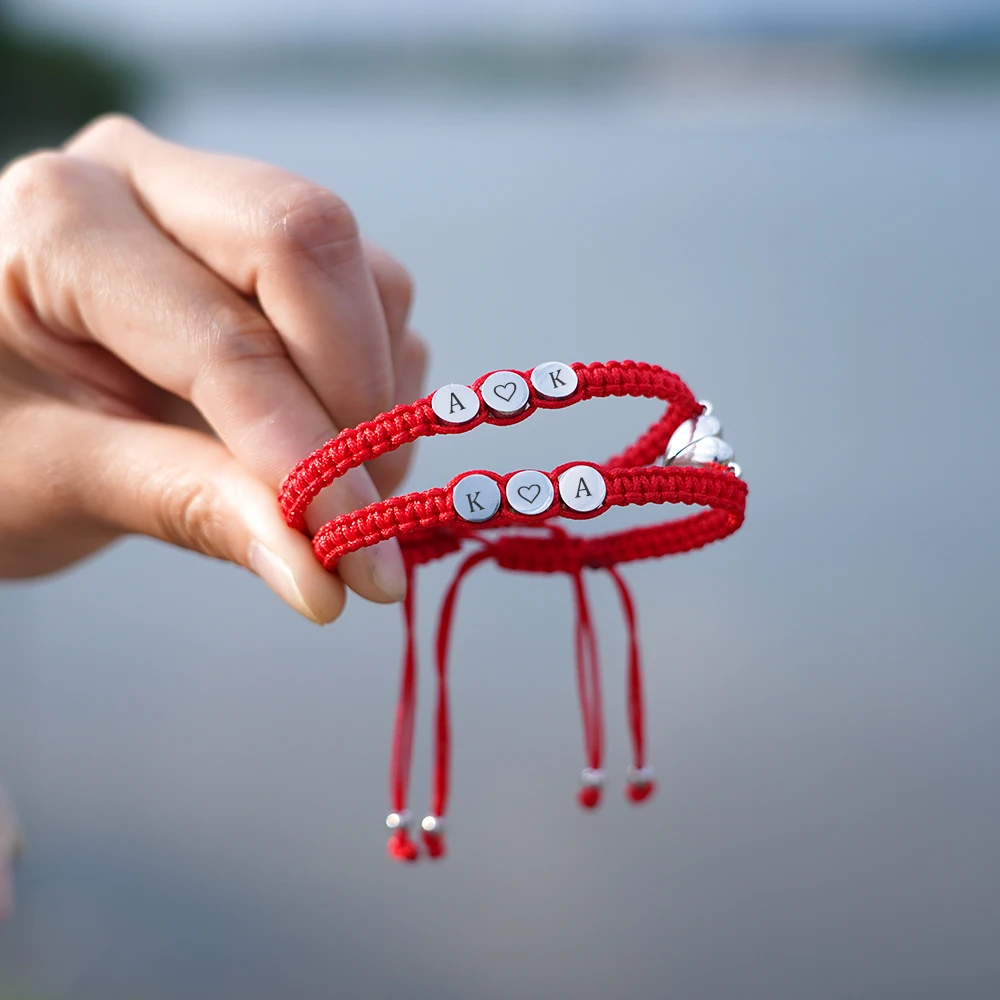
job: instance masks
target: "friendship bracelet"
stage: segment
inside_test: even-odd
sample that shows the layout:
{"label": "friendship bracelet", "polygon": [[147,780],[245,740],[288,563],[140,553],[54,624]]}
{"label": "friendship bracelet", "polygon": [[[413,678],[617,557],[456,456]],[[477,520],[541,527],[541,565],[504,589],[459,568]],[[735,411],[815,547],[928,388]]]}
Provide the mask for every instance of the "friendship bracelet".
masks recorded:
{"label": "friendship bracelet", "polygon": [[[575,660],[586,759],[577,800],[587,810],[598,806],[605,777],[602,696],[597,642],[582,570],[604,570],[610,575],[621,602],[628,639],[626,691],[632,760],[627,773],[626,798],[635,804],[646,800],[656,786],[645,756],[644,707],[635,603],[617,567],[619,563],[689,551],[732,534],[743,524],[747,488],[708,403],[698,402],[678,376],[652,365],[627,361],[585,365],[548,362],[526,372],[502,370],[489,373],[470,385],[451,384],[412,404],[401,406],[340,434],[302,461],[284,482],[279,500],[287,523],[303,531],[305,510],[321,491],[352,468],[420,438],[469,430],[483,423],[512,424],[528,418],[536,409],[564,407],[583,399],[625,395],[657,398],[668,403],[666,411],[630,447],[601,465],[590,462],[565,463],[548,473],[528,468],[501,476],[489,470],[474,470],[453,478],[446,486],[390,498],[326,522],[312,538],[317,558],[331,572],[343,556],[394,537],[401,542],[407,568],[408,592],[403,606],[406,640],[390,766],[389,856],[412,862],[419,857],[408,800],[416,697],[415,568],[471,545],[474,549],[461,563],[442,604],[435,649],[438,700],[435,727],[435,757],[431,809],[420,825],[427,855],[439,858],[444,852],[445,816],[450,788],[450,712],[448,682],[450,634],[461,581],[487,559],[513,572],[566,573],[572,580],[576,609]],[[664,503],[695,505],[708,508],[683,519],[591,537],[575,537],[554,521],[595,518],[612,507]]]}
{"label": "friendship bracelet", "polygon": [[596,517],[613,506],[676,503],[707,506],[711,510],[652,528],[629,529],[609,536],[575,539],[573,546],[560,539],[556,545],[532,538],[532,546],[538,548],[537,560],[522,561],[517,568],[542,567],[534,571],[555,572],[554,550],[565,557],[564,571],[571,571],[571,564],[592,568],[695,549],[733,533],[743,522],[747,485],[733,473],[720,466],[701,468],[675,466],[617,469],[585,463],[569,463],[547,474],[536,470],[524,470],[501,476],[482,469],[456,477],[446,487],[411,493],[372,504],[356,512],[342,515],[324,524],[312,539],[318,560],[331,572],[344,555],[391,538],[413,535],[433,535],[437,529],[457,527],[460,537],[480,529],[533,525],[553,517],[584,519]]}
{"label": "friendship bracelet", "polygon": [[604,464],[609,468],[647,466],[663,455],[678,426],[702,413],[702,407],[679,377],[655,365],[628,361],[589,364],[549,362],[527,371],[503,370],[487,373],[471,385],[449,384],[415,403],[403,405],[337,435],[298,464],[283,483],[278,501],[288,525],[303,531],[305,511],[319,493],[347,471],[421,438],[466,432],[484,423],[503,426],[519,423],[539,409],[560,409],[585,399],[630,396],[662,399],[669,404],[666,412],[633,445]]}

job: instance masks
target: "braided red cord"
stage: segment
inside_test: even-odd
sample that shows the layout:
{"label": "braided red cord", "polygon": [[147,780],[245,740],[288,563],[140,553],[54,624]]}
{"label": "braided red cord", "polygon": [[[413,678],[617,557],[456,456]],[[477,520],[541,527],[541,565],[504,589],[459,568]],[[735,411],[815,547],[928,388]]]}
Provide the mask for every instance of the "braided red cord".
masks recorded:
{"label": "braided red cord", "polygon": [[[480,399],[477,416],[461,425],[439,420],[428,397],[394,410],[337,436],[300,463],[284,482],[279,500],[288,525],[303,530],[305,511],[321,490],[353,468],[422,437],[463,432],[484,423],[507,425],[526,419],[536,409],[557,409],[588,398],[629,395],[665,399],[668,409],[634,443],[596,469],[606,482],[606,501],[593,511],[575,512],[560,500],[559,475],[577,463],[567,463],[548,474],[556,499],[546,511],[536,515],[520,514],[506,501],[506,486],[511,477],[474,469],[498,485],[502,504],[494,516],[478,524],[463,520],[454,510],[454,489],[470,472],[456,477],[445,487],[397,496],[327,522],[313,536],[314,553],[331,572],[344,555],[395,537],[403,547],[409,585],[404,611],[407,634],[390,769],[390,789],[397,816],[391,818],[390,857],[413,862],[419,853],[410,835],[407,806],[416,694],[414,567],[460,550],[466,540],[481,546],[461,563],[442,605],[436,644],[438,694],[431,814],[422,825],[427,854],[438,858],[445,852],[443,822],[449,799],[451,740],[448,671],[450,634],[461,581],[474,567],[491,558],[501,568],[523,572],[566,573],[572,576],[576,603],[575,660],[587,766],[578,798],[582,806],[592,808],[600,802],[604,737],[600,670],[597,641],[583,578],[584,568],[608,569],[621,597],[629,641],[626,692],[634,760],[626,793],[633,803],[646,799],[655,787],[646,760],[642,683],[635,603],[615,564],[688,551],[733,534],[743,523],[748,487],[727,465],[654,467],[677,428],[703,411],[681,379],[657,366],[629,361],[571,365],[579,381],[574,393],[556,400],[537,393],[528,372],[515,372],[528,382],[529,399],[525,409],[511,416],[498,415],[485,405],[480,390],[489,372],[470,386]],[[613,506],[678,503],[709,508],[680,520],[588,538],[574,537],[552,520],[594,518]],[[484,529],[526,529],[489,538]]]}
{"label": "braided red cord", "polygon": [[[407,567],[407,592],[403,607],[407,635],[390,762],[390,794],[396,814],[400,817],[408,817],[407,805],[413,741],[416,692],[415,595],[414,581],[412,569]],[[415,861],[418,855],[416,846],[410,838],[407,822],[401,822],[392,833],[387,844],[388,853],[394,860]]]}
{"label": "braided red cord", "polygon": [[628,708],[628,717],[633,749],[633,780],[629,781],[626,791],[627,798],[636,803],[643,801],[652,794],[655,784],[646,770],[644,711],[644,702],[635,606],[630,590],[624,579],[614,566],[608,566],[608,571],[618,590],[626,620],[629,644],[626,692]]}
{"label": "braided red cord", "polygon": [[[603,711],[598,647],[582,572],[578,569],[572,576],[577,611],[575,633],[575,657],[576,675],[588,771],[596,776],[601,772],[603,757]],[[600,803],[600,783],[586,784],[579,790],[578,801],[583,808],[592,809]]]}
{"label": "braided red cord", "polygon": [[[439,419],[433,411],[429,396],[401,406],[337,435],[298,464],[283,483],[279,500],[287,524],[303,531],[305,510],[322,490],[351,469],[420,438],[443,434],[462,433],[482,424],[511,425],[526,419],[537,409],[558,409],[592,397],[632,396],[656,398],[669,402],[667,410],[633,445],[607,462],[607,467],[627,467],[647,465],[662,455],[673,432],[686,420],[700,413],[702,408],[681,378],[657,366],[633,361],[571,365],[578,378],[578,388],[568,397],[553,400],[538,393],[530,381],[530,371],[516,372],[529,382],[529,402],[524,410],[513,416],[498,416],[481,403],[478,416],[463,424],[450,424]],[[476,392],[492,372],[471,384]]]}
{"label": "braided red cord", "polygon": [[[346,553],[398,536],[406,544],[410,535],[418,557],[414,562],[422,562],[456,548],[456,539],[473,536],[482,529],[536,525],[555,516],[578,519],[597,516],[612,506],[677,503],[713,508],[685,519],[651,527],[636,528],[602,537],[572,540],[563,534],[545,538],[531,537],[527,546],[523,535],[497,541],[497,563],[507,569],[534,572],[572,571],[575,566],[603,567],[617,563],[693,549],[722,538],[737,530],[743,522],[747,485],[724,466],[712,466],[701,468],[670,466],[637,469],[598,468],[608,485],[605,504],[589,513],[573,512],[556,501],[545,513],[532,516],[518,513],[505,504],[491,520],[476,525],[462,520],[454,510],[451,491],[468,472],[454,478],[447,487],[401,495],[335,518],[323,525],[313,539],[316,556],[331,571]],[[476,471],[497,481],[503,498],[509,475],[499,476],[484,470]],[[559,474],[575,463],[568,463],[549,474],[557,490]],[[435,536],[444,529],[451,537],[439,542]]]}
{"label": "braided red cord", "polygon": [[[436,662],[438,689],[438,699],[435,722],[435,754],[431,803],[431,818],[443,821],[447,810],[450,787],[450,766],[451,742],[448,667],[450,640],[453,617],[461,583],[469,572],[489,557],[489,551],[481,550],[465,558],[455,574],[441,607],[436,643]],[[424,840],[429,856],[436,858],[445,854],[445,843],[442,829],[424,830]]]}

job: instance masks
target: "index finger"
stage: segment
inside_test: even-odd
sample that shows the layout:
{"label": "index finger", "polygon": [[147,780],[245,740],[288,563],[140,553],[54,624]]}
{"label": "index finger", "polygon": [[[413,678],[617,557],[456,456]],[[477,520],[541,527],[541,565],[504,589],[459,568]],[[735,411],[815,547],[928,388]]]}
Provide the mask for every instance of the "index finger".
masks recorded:
{"label": "index finger", "polygon": [[[341,198],[285,170],[241,158],[192,150],[159,138],[126,117],[113,116],[90,127],[69,143],[69,152],[106,163],[126,176],[150,216],[179,244],[242,294],[254,297],[286,345],[290,358],[338,427],[352,426],[393,407],[394,375],[389,333],[377,288],[353,214]],[[331,515],[319,497],[309,522],[320,523]]]}
{"label": "index finger", "polygon": [[[0,212],[18,250],[23,277],[20,291],[42,324],[66,338],[97,342],[147,380],[195,404],[233,454],[274,490],[299,459],[336,432],[336,425],[290,360],[283,340],[255,306],[176,244],[143,211],[117,172],[85,158],[49,153],[26,158],[5,172]],[[400,549],[389,546],[340,574],[353,590],[377,600],[399,600],[406,589]],[[346,512],[377,499],[377,491],[363,468],[357,478],[323,497],[325,507]]]}

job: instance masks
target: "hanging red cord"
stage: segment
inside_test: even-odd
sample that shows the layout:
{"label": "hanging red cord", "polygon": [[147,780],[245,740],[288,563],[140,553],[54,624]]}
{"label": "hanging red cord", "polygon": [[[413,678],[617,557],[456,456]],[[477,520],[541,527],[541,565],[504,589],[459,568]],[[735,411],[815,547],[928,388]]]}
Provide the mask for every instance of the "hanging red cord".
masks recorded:
{"label": "hanging red cord", "polygon": [[394,809],[385,822],[392,832],[387,845],[388,855],[395,860],[413,862],[418,856],[417,847],[410,837],[411,815],[407,807],[414,729],[414,718],[416,697],[417,663],[415,635],[415,575],[408,564],[407,569],[407,592],[403,607],[405,624],[406,640],[396,715],[390,765],[390,794]]}
{"label": "hanging red cord", "polygon": [[629,645],[627,677],[627,699],[629,724],[633,748],[633,762],[628,771],[628,782],[625,797],[636,804],[648,798],[656,790],[651,767],[647,765],[645,755],[644,702],[639,645],[637,633],[637,618],[633,598],[625,581],[614,566],[608,566],[608,571],[615,583],[620,596],[626,620]]}
{"label": "hanging red cord", "polygon": [[602,767],[603,751],[603,715],[598,648],[581,569],[572,574],[577,613],[575,635],[576,672],[583,727],[587,765],[581,773],[582,786],[578,793],[578,801],[584,808],[593,809],[599,804],[604,776]]}
{"label": "hanging red cord", "polygon": [[435,751],[431,811],[422,821],[423,838],[429,855],[434,858],[440,857],[445,853],[444,824],[450,786],[450,723],[448,677],[448,657],[454,612],[461,584],[467,573],[492,555],[488,546],[466,558],[459,567],[442,603],[436,640],[436,661],[438,696],[435,729]]}

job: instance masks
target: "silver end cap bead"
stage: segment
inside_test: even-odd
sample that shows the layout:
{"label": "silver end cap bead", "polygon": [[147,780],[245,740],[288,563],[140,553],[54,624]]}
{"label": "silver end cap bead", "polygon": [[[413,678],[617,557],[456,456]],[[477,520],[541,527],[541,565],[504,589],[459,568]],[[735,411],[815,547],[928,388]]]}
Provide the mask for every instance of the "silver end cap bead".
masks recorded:
{"label": "silver end cap bead", "polygon": [[444,833],[445,826],[443,817],[431,815],[426,815],[421,822],[421,827],[425,833],[440,835]]}
{"label": "silver end cap bead", "polygon": [[388,829],[393,830],[401,829],[405,830],[409,828],[412,822],[412,816],[409,810],[402,810],[398,812],[393,812],[388,815],[385,822]]}
{"label": "silver end cap bead", "polygon": [[649,765],[638,768],[630,765],[627,770],[627,780],[629,784],[638,786],[647,785],[651,783],[654,777],[654,769]]}
{"label": "silver end cap bead", "polygon": [[605,780],[605,772],[601,769],[590,768],[588,767],[581,772],[581,784],[585,787],[602,787]]}

